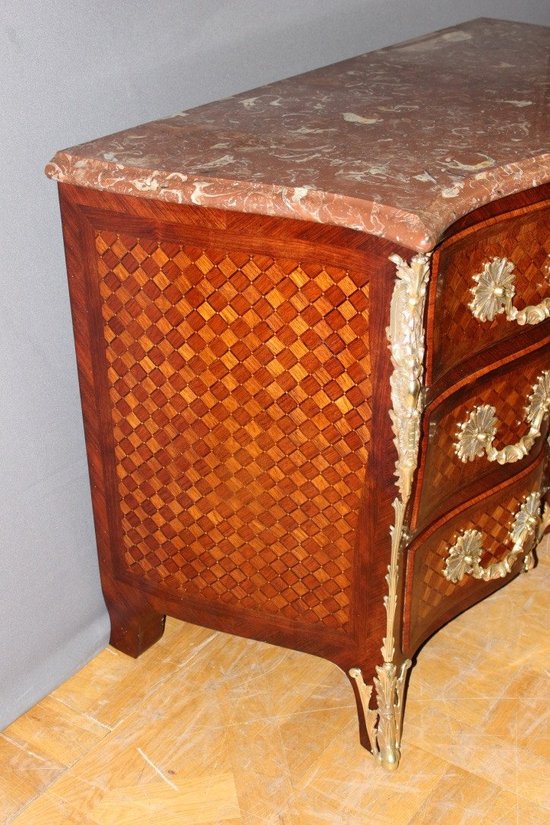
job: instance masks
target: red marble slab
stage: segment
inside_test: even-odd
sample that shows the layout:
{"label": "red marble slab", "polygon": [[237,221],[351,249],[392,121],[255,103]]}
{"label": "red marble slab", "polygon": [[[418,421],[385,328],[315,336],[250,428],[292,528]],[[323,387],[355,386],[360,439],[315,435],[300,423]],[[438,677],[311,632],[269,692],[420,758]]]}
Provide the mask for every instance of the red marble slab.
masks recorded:
{"label": "red marble slab", "polygon": [[477,206],[550,180],[550,28],[482,18],[380,50],[58,152],[46,168],[47,175],[59,181],[143,197],[342,225],[382,236],[419,251],[431,250],[446,227]]}

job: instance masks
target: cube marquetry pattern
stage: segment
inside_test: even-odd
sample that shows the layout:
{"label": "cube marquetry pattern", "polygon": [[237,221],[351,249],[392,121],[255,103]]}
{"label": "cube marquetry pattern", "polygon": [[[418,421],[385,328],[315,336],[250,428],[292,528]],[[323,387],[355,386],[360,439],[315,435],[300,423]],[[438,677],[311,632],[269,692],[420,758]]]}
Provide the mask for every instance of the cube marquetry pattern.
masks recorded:
{"label": "cube marquetry pattern", "polygon": [[368,285],[364,274],[310,261],[289,260],[239,251],[142,238],[96,230],[97,261],[104,328],[106,363],[115,447],[122,566],[127,573],[184,599],[186,595],[340,630],[349,622],[350,584],[357,522],[370,436],[370,365],[368,347]]}

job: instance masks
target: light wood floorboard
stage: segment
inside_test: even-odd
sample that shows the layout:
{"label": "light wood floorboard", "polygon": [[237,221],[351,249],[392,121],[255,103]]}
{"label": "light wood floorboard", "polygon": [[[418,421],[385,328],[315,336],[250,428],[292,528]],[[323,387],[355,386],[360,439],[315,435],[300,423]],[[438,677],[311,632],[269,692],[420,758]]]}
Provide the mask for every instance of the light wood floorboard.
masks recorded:
{"label": "light wood floorboard", "polygon": [[169,620],[164,638],[137,661],[109,648],[0,734],[0,822],[12,825],[278,825],[542,825],[550,822],[549,632],[550,541],[540,547],[538,567],[455,620],[426,644],[412,673],[405,717],[402,764],[396,774],[385,774],[358,744],[355,711],[348,680],[334,665],[311,656]]}

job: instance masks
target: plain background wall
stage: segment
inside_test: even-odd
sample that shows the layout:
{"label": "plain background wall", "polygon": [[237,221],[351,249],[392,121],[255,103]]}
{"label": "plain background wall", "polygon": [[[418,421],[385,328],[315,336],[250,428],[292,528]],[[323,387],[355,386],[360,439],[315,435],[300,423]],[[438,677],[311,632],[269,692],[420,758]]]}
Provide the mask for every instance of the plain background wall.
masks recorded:
{"label": "plain background wall", "polygon": [[550,24],[550,6],[543,0],[276,0],[93,0],[24,0],[0,0],[0,143],[3,166],[0,196],[0,605],[0,729],[94,656],[108,641],[108,621],[99,586],[57,202],[56,186],[43,176],[43,166],[58,149],[357,54],[482,15]]}

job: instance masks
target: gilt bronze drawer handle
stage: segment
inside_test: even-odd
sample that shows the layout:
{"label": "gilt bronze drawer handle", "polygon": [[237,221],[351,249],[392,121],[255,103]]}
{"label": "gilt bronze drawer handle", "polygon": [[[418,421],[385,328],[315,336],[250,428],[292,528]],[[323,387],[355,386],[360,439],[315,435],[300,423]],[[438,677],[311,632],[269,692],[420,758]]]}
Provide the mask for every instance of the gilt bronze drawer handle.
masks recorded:
{"label": "gilt bronze drawer handle", "polygon": [[541,433],[544,420],[550,410],[550,370],[546,370],[539,376],[528,399],[525,418],[530,427],[529,431],[515,444],[507,445],[498,451],[493,444],[498,424],[495,407],[485,404],[474,407],[463,422],[459,423],[455,445],[455,451],[461,462],[465,463],[485,454],[489,461],[504,464],[516,462],[526,456]]}
{"label": "gilt bronze drawer handle", "polygon": [[[512,567],[519,556],[529,550],[528,546],[531,540],[535,538],[540,518],[541,492],[533,492],[526,497],[516,513],[509,533],[509,537],[513,545],[511,550],[502,560],[493,562],[484,567],[480,564],[484,552],[483,543],[483,537],[480,531],[473,529],[466,530],[461,533],[449,550],[443,574],[450,581],[454,583],[460,582],[465,575],[470,575],[474,578],[486,581],[504,577],[511,572]],[[529,558],[527,553],[526,562]]]}
{"label": "gilt bronze drawer handle", "polygon": [[[469,305],[473,315],[481,321],[491,321],[499,314],[504,313],[508,321],[516,321],[519,325],[532,324],[538,324],[550,316],[550,296],[543,299],[538,305],[528,306],[521,310],[514,307],[512,302],[515,294],[515,279],[514,264],[506,258],[495,257],[490,261],[485,262],[481,272],[472,277],[476,284],[471,290],[473,298]],[[549,271],[547,262],[546,275],[548,280]]]}

